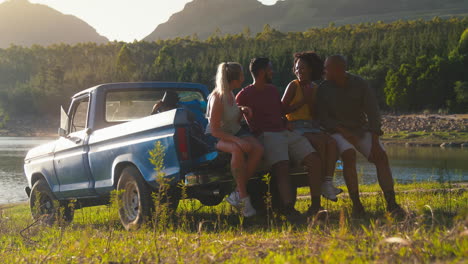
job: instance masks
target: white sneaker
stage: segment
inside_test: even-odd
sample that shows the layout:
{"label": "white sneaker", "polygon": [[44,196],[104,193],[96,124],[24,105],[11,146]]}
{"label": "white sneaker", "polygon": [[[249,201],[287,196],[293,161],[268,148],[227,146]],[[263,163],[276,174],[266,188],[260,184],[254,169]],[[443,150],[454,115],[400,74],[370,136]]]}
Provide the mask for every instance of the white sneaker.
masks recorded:
{"label": "white sneaker", "polygon": [[250,197],[248,196],[242,199],[241,200],[242,209],[242,213],[244,217],[251,217],[255,215],[256,215],[256,211],[253,207],[251,203]]}
{"label": "white sneaker", "polygon": [[337,201],[336,193],[335,188],[332,183],[331,181],[324,181],[322,185],[322,196],[326,197],[325,198],[335,202]]}
{"label": "white sneaker", "polygon": [[233,191],[226,199],[226,201],[234,207],[238,209],[242,208],[241,207],[241,200],[238,192],[237,191]]}

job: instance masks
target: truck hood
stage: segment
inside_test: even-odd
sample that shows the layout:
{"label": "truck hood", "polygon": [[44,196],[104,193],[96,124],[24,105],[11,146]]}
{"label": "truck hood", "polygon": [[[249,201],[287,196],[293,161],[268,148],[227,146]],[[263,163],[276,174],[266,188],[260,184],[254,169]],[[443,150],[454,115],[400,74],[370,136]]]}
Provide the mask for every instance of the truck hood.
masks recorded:
{"label": "truck hood", "polygon": [[57,141],[56,140],[49,143],[44,144],[33,148],[27,152],[25,159],[26,160],[28,160],[51,154],[53,153]]}

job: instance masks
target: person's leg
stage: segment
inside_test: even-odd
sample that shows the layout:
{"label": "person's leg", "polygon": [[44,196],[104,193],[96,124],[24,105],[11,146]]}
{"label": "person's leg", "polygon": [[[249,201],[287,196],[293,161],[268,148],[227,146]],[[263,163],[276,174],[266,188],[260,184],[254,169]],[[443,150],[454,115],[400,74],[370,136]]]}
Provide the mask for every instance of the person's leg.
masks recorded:
{"label": "person's leg", "polygon": [[304,133],[303,135],[310,143],[316,150],[319,155],[320,155],[320,159],[322,160],[322,180],[324,180],[326,175],[327,167],[326,161],[327,159],[327,152],[326,141],[324,135],[326,134],[312,133]]}
{"label": "person's leg", "polygon": [[321,167],[322,162],[318,153],[314,152],[306,156],[303,161],[303,165],[307,167],[308,171],[308,181],[309,185],[312,204],[309,210],[309,214],[314,215],[321,209],[321,189],[322,181],[321,174],[322,176]]}
{"label": "person's leg", "polygon": [[236,182],[237,188],[237,192],[233,192],[227,197],[227,201],[232,205],[237,208],[241,210],[242,214],[246,217],[250,217],[256,214],[256,211],[253,207],[251,203],[250,198],[247,192],[247,187],[248,175],[246,169],[245,153],[234,143],[225,141],[219,141],[217,145],[218,150],[231,153],[231,171]]}
{"label": "person's leg", "polygon": [[356,151],[353,145],[348,142],[342,135],[338,134],[334,134],[330,136],[336,141],[338,152],[340,155],[343,162],[343,174],[350,198],[353,204],[353,216],[358,217],[365,215],[364,209],[360,200],[357,174],[356,165]]}
{"label": "person's leg", "polygon": [[[329,138],[326,134],[322,133],[305,133],[302,135],[308,139],[308,140],[317,151],[320,156],[322,172],[321,175],[322,182],[321,187],[323,196],[328,199],[336,202],[337,201],[335,188],[332,181],[333,174],[329,174],[331,170],[334,174],[334,167],[336,163],[336,150],[330,153],[335,155],[331,160],[328,153],[328,144]],[[336,147],[336,143],[334,146]],[[332,166],[332,168],[329,167]]]}
{"label": "person's leg", "polygon": [[395,194],[394,187],[394,183],[389,163],[387,154],[385,153],[380,160],[373,161],[376,167],[379,184],[384,194],[385,199],[387,203],[387,211],[397,214],[404,214],[403,209],[397,204]]}
{"label": "person's leg", "polygon": [[326,177],[331,177],[335,174],[336,164],[338,157],[337,143],[336,142],[333,138],[328,135],[326,135],[326,143],[327,141],[326,148],[326,158],[325,165],[326,163],[325,170],[324,168]]}
{"label": "person's leg", "polygon": [[357,175],[356,164],[356,151],[353,149],[348,149],[341,154],[342,159],[343,163],[343,173],[345,180],[346,185],[347,185],[350,198],[353,204],[353,208],[352,213],[354,217],[362,217],[365,213],[364,209],[360,200],[358,181]]}
{"label": "person's leg", "polygon": [[276,183],[278,189],[281,202],[281,210],[286,214],[288,214],[294,210],[294,201],[291,189],[291,183],[289,177],[289,164],[288,141],[287,134],[283,132],[265,132],[258,138],[264,148],[264,152],[265,162],[267,166],[271,166],[272,176],[275,177]]}
{"label": "person's leg", "polygon": [[244,198],[248,196],[247,190],[246,189],[247,177],[246,164],[244,154],[242,150],[235,143],[222,140],[217,143],[216,147],[218,150],[232,154],[231,161],[231,171],[237,185],[237,189],[239,193],[240,198]]}
{"label": "person's leg", "polygon": [[264,150],[263,146],[260,143],[256,138],[252,137],[248,136],[250,137],[244,137],[243,139],[247,141],[251,144],[251,150],[248,154],[247,152],[248,156],[246,167],[246,171],[248,179],[249,179],[254,175],[263,156]]}
{"label": "person's leg", "polygon": [[[378,181],[380,186],[382,190],[387,203],[387,210],[390,212],[394,212],[398,214],[402,213],[403,211],[400,206],[396,203],[394,187],[394,182],[388,158],[388,157],[385,151],[382,156],[377,159],[371,161],[376,167]],[[358,149],[367,159],[370,155],[370,153],[372,146],[372,135],[368,131],[364,136],[359,142]],[[385,150],[383,146],[379,140],[379,147],[383,150]]]}
{"label": "person's leg", "polygon": [[291,183],[289,177],[289,162],[288,160],[282,161],[275,163],[272,167],[272,171],[273,175],[276,179],[277,186],[282,204],[283,209],[289,209],[290,207],[294,208],[294,201],[291,190]]}
{"label": "person's leg", "polygon": [[309,142],[306,138],[295,133],[289,133],[289,152],[291,157],[291,161],[295,164],[300,164],[307,167],[308,175],[308,181],[312,203],[312,204],[308,211],[308,215],[313,215],[317,213],[321,208],[321,200],[322,170],[322,162],[319,154]]}
{"label": "person's leg", "polygon": [[343,163],[343,173],[345,180],[345,182],[348,188],[349,193],[355,193],[359,192],[359,188],[358,183],[356,165],[356,151],[353,149],[349,149],[344,151],[341,155],[341,156]]}

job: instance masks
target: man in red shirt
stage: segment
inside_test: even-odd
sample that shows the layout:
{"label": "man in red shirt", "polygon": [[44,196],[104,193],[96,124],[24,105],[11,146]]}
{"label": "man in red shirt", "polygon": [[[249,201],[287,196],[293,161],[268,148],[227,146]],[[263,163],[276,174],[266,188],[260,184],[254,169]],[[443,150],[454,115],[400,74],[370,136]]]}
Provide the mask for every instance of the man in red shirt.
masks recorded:
{"label": "man in red shirt", "polygon": [[319,155],[310,144],[307,139],[289,130],[287,126],[287,121],[281,101],[281,97],[276,87],[272,84],[273,71],[271,62],[266,58],[254,58],[250,64],[250,69],[254,83],[242,89],[236,97],[236,101],[239,106],[246,106],[252,109],[252,116],[247,121],[251,130],[259,139],[262,143],[265,149],[264,156],[267,166],[271,166],[273,175],[277,180],[278,187],[283,206],[280,211],[285,215],[294,217],[300,214],[294,207],[294,199],[291,189],[291,184],[289,176],[289,167],[291,162],[295,165],[302,165],[308,167],[308,174],[309,184],[311,192],[312,204],[307,213],[308,216],[312,216],[321,210],[320,200],[321,198],[321,161]]}

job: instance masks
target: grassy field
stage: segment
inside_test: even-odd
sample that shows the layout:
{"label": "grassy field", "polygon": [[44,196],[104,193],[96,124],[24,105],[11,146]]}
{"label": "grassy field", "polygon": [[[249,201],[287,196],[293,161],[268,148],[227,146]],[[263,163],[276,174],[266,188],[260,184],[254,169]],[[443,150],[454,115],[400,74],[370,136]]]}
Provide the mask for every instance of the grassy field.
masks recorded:
{"label": "grassy field", "polygon": [[[323,202],[329,213],[325,220],[310,219],[302,224],[289,224],[281,219],[258,216],[252,219],[244,219],[225,202],[215,207],[206,207],[193,200],[186,200],[180,204],[175,217],[160,216],[157,223],[137,231],[127,232],[120,226],[115,205],[86,208],[76,211],[74,221],[68,225],[56,225],[51,227],[36,223],[31,219],[27,205],[21,205],[0,209],[0,254],[2,263],[222,263],[365,263],[369,262],[386,263],[462,263],[468,259],[468,192],[459,189],[454,191],[452,185],[437,183],[418,183],[406,185],[396,185],[397,199],[410,214],[406,219],[392,219],[385,211],[382,194],[372,193],[379,190],[378,185],[362,186],[364,204],[369,214],[365,219],[353,219],[349,217],[351,207],[350,200],[344,196],[337,203]],[[300,199],[295,208],[305,212],[310,201],[306,199]],[[302,189],[298,192],[303,195],[308,191]],[[402,192],[408,190],[419,190],[412,192]],[[446,190],[437,192],[432,189]]]}
{"label": "grassy field", "polygon": [[384,142],[402,143],[411,142],[418,144],[441,144],[445,142],[454,142],[461,143],[468,142],[468,132],[411,132],[401,131],[403,132],[391,133],[386,133],[382,138]]}

